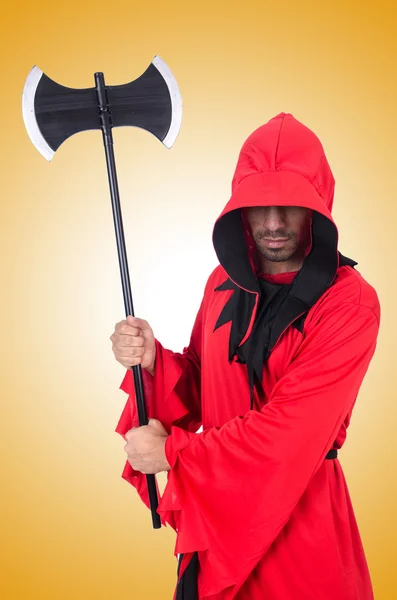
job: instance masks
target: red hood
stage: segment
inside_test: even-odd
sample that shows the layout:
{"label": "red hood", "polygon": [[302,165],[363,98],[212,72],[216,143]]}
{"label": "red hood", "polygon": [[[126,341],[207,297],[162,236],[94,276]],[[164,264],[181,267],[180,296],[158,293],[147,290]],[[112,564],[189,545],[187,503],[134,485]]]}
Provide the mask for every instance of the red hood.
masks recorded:
{"label": "red hood", "polygon": [[320,141],[314,133],[290,114],[282,112],[254,131],[244,143],[241,149],[232,182],[232,195],[215,224],[213,232],[214,247],[220,262],[232,280],[241,287],[250,291],[257,291],[254,279],[255,271],[252,259],[255,245],[243,222],[241,208],[249,206],[286,205],[303,206],[313,210],[312,231],[312,244],[307,248],[306,257],[312,254],[314,235],[317,254],[314,262],[318,268],[322,254],[325,261],[332,261],[334,270],[338,267],[337,257],[338,231],[331,214],[333,202],[335,181]]}
{"label": "red hood", "polygon": [[[294,118],[292,114],[282,112],[254,131],[244,143],[241,149],[232,182],[232,197],[221,214],[242,206],[261,205],[293,205],[309,207],[319,211],[332,220],[331,214],[333,202],[335,182],[322,145],[319,139],[310,129]],[[256,194],[249,199],[245,192],[255,189]]]}

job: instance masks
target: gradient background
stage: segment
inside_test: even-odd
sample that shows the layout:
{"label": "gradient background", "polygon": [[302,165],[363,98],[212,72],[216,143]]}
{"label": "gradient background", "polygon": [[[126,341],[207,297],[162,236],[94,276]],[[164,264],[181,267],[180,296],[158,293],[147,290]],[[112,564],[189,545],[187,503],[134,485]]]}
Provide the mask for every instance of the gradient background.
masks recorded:
{"label": "gradient background", "polygon": [[171,151],[144,130],[126,128],[113,131],[135,314],[147,319],[164,346],[180,351],[187,342],[207,277],[217,263],[211,240],[213,224],[229,197],[231,180],[241,145],[253,130],[281,111],[291,112],[320,137],[336,180],[334,215],[340,234],[340,251],[358,261],[358,270],[377,289],[383,311],[377,351],[362,386],[341,458],[364,544],[377,600],[397,598],[396,547],[396,323],[396,100],[396,17],[391,2],[232,2],[75,2],[38,1],[3,3],[1,18],[1,159],[2,171],[1,228],[1,380],[1,479],[1,599],[171,600],[176,578],[175,535],[171,527],[153,531],[149,512],[120,474],[125,463],[124,442],[114,430],[127,397],[119,388],[125,369],[114,359],[109,338],[116,322],[125,318],[101,132],[89,131],[66,140],[49,164],[31,144],[22,120],[21,98],[24,81],[35,63],[51,78],[69,87],[93,87],[95,71],[103,71],[108,85],[125,83],[140,76],[157,53],[170,66],[180,86],[184,107],[182,129]]}

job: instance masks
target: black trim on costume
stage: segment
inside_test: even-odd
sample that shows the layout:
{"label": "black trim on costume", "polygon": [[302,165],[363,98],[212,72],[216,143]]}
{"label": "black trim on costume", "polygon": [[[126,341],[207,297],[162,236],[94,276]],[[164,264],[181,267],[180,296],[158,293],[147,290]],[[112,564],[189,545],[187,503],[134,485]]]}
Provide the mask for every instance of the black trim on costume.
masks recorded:
{"label": "black trim on costume", "polygon": [[[224,283],[217,287],[214,291],[234,290],[232,295],[223,308],[218,318],[213,331],[220,327],[229,321],[232,321],[231,332],[229,342],[229,347],[228,360],[232,361],[234,355],[237,348],[240,344],[245,335],[248,328],[252,313],[255,304],[256,296],[243,290],[228,278]],[[237,314],[241,318],[236,318]]]}
{"label": "black trim on costume", "polygon": [[344,256],[339,252],[339,266],[351,266],[353,269],[358,263],[352,259],[349,258]]}
{"label": "black trim on costume", "polygon": [[241,287],[252,292],[260,293],[258,282],[250,264],[247,248],[245,241],[241,210],[237,209],[227,213],[215,223],[213,234],[213,244],[220,262],[232,281],[236,283]]}

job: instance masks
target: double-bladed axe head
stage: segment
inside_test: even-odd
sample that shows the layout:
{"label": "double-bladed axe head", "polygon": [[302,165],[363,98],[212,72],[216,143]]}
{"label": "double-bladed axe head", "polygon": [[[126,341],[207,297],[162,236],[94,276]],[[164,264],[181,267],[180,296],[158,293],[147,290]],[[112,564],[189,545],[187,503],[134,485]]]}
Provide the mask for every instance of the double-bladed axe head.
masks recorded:
{"label": "double-bladed axe head", "polygon": [[[22,109],[25,125],[31,140],[36,147],[47,160],[51,160],[55,152],[64,141],[77,132],[94,129],[102,129],[96,88],[71,88],[60,85],[44,74],[38,67],[34,65],[26,80],[22,97]],[[150,132],[169,148],[173,145],[179,132],[182,116],[182,103],[178,85],[170,69],[160,57],[155,56],[146,71],[138,78],[127,84],[112,86],[106,85],[106,92],[111,128],[129,125],[142,128]]]}

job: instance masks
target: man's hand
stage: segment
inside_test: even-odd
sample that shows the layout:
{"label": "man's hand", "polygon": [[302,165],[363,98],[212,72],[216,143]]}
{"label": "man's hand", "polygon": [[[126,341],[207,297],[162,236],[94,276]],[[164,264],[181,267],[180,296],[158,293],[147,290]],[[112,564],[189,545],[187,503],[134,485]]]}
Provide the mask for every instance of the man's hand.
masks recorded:
{"label": "man's hand", "polygon": [[116,324],[114,331],[110,337],[112,344],[112,349],[116,360],[126,368],[141,364],[141,367],[146,369],[152,375],[154,375],[154,370],[156,350],[155,339],[154,334],[149,324],[146,320],[130,316]]}
{"label": "man's hand", "polygon": [[127,442],[124,448],[128,456],[128,462],[134,470],[147,474],[155,474],[159,472],[170,470],[172,468],[167,461],[164,448],[166,439],[169,435],[159,420],[155,419],[149,419],[148,425],[133,428],[124,435]]}

